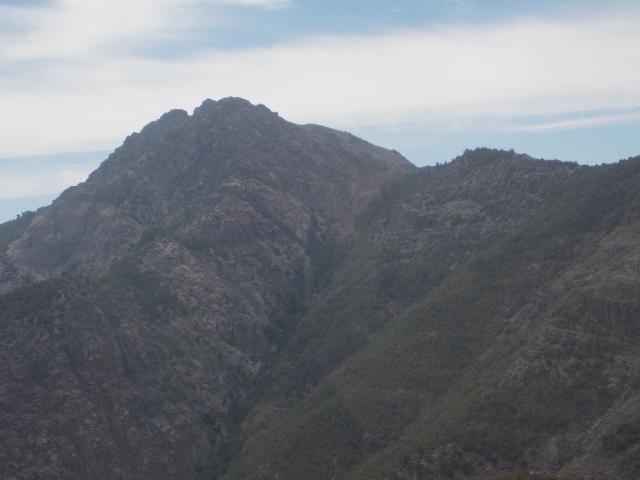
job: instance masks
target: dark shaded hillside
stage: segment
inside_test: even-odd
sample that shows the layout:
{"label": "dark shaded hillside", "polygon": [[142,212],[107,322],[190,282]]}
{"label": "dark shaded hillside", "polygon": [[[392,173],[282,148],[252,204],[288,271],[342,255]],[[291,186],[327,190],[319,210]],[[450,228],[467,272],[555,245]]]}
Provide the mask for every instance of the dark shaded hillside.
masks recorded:
{"label": "dark shaded hillside", "polygon": [[[480,150],[462,157],[446,167],[428,168],[386,188],[381,196],[385,201],[376,199],[359,219],[361,236],[335,275],[330,285],[319,293],[303,316],[301,324],[280,355],[267,377],[263,403],[249,416],[247,436],[254,436],[254,429],[265,423],[279,423],[279,416],[351,354],[366,346],[378,331],[387,329],[461,266],[475,252],[501,237],[538,209],[544,198],[559,192],[577,170],[574,165],[536,161],[527,157]],[[414,415],[420,403],[405,396],[407,415]],[[275,444],[270,431],[266,438],[270,448],[284,451],[282,445]],[[388,412],[388,421],[408,421],[396,418],[400,412]],[[380,370],[374,367],[369,373],[379,381]],[[330,475],[318,467],[317,478]],[[374,445],[387,440],[372,438],[368,443]],[[323,426],[315,424],[308,429],[312,433]],[[482,155],[492,155],[491,161],[485,164]],[[498,187],[503,197],[499,200],[494,193]],[[252,452],[263,451],[262,447],[250,448]],[[318,451],[320,462],[325,452]],[[318,422],[323,423],[325,417],[319,417]],[[510,187],[502,185],[508,180]]]}
{"label": "dark shaded hillside", "polygon": [[345,479],[458,479],[520,471],[544,472],[568,479],[635,478],[640,474],[640,355],[640,247],[640,158],[600,167],[537,160],[508,151],[472,150],[446,165],[416,169],[398,154],[324,127],[293,125],[265,108],[236,98],[205,102],[192,115],[174,110],[128,138],[86,182],[65,192],[53,205],[0,227],[0,462],[3,478]]}
{"label": "dark shaded hillside", "polygon": [[[377,291],[382,303],[393,300],[393,287],[418,264],[430,272],[453,251],[448,271],[429,288],[426,275],[420,283],[427,288],[357,355],[350,358],[319,383],[294,411],[248,443],[227,478],[295,478],[430,479],[461,478],[475,472],[522,469],[576,472],[591,478],[636,478],[639,438],[621,432],[634,432],[638,378],[638,293],[637,209],[640,162],[631,160],[619,165],[589,169],[547,164],[560,188],[549,188],[545,201],[522,202],[533,207],[527,214],[522,210],[502,229],[487,228],[492,234],[472,247],[470,235],[447,237],[434,257],[412,256],[412,261],[392,267],[395,277],[383,294]],[[504,210],[518,208],[518,195],[529,190],[511,176],[504,176],[506,185],[492,184],[490,199],[502,194]],[[368,318],[355,315],[348,321],[351,329],[368,322]],[[483,175],[486,164],[472,172],[475,178],[500,179],[499,175]],[[438,234],[453,222],[436,222]],[[472,185],[460,190],[462,195],[474,196]],[[442,169],[456,170],[458,159]],[[514,198],[505,196],[515,183]],[[396,211],[386,219],[398,222]],[[406,285],[400,291],[406,296],[411,289]],[[508,170],[509,157],[500,159]]]}

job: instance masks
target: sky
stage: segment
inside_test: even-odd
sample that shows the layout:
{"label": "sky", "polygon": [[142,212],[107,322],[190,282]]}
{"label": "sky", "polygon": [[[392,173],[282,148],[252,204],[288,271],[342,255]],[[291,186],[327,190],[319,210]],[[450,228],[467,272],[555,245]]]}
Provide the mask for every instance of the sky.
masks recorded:
{"label": "sky", "polygon": [[205,99],[238,96],[266,105],[296,123],[318,123],[351,132],[377,144],[397,149],[418,166],[448,161],[469,148],[481,146],[511,149],[534,156],[593,164],[616,161],[640,153],[640,4],[635,0],[229,0],[0,0],[0,222],[14,217],[17,213],[47,204],[65,188],[84,180],[127,136],[174,107],[190,111]]}

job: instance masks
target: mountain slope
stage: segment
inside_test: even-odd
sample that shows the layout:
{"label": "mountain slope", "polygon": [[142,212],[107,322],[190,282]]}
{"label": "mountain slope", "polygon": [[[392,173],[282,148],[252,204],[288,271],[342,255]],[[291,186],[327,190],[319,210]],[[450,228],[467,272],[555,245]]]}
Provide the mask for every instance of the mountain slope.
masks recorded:
{"label": "mountain slope", "polygon": [[441,166],[417,169],[398,154],[322,126],[290,124],[263,106],[230,98],[204,102],[192,115],[174,110],[130,137],[82,184],[66,191],[50,206],[0,226],[0,459],[2,478],[359,479],[447,479],[522,470],[579,475],[585,478],[636,478],[640,462],[638,350],[640,158],[600,167],[537,160],[511,152],[477,149]]}
{"label": "mountain slope", "polygon": [[[386,180],[415,169],[399,155],[368,144],[349,135],[316,126],[293,126],[265,108],[237,99],[225,99],[218,102],[207,101],[191,116],[179,111],[170,112],[127,140],[85,183],[67,190],[55,203],[17,225],[9,225],[1,262],[3,364],[1,398],[6,411],[1,452],[5,476],[79,478],[155,478],[161,474],[187,478],[208,478],[226,464],[225,442],[249,386],[284,340],[316,271],[321,271],[325,245],[345,243],[352,235],[354,218]],[[36,458],[24,456],[38,445]]]}
{"label": "mountain slope", "polygon": [[[437,407],[423,411],[421,421],[410,428],[392,452],[384,452],[353,474],[351,478],[388,478],[383,472],[396,471],[396,478],[437,478],[445,471],[477,468],[477,464],[494,468],[506,465],[544,471],[562,471],[581,474],[588,478],[635,478],[638,473],[638,444],[633,434],[637,417],[638,307],[637,209],[639,160],[590,170],[519,235],[496,247],[473,268],[480,285],[493,278],[502,291],[509,292],[519,279],[526,279],[526,288],[538,290],[509,315],[496,309],[492,314],[506,326],[484,358],[470,369]],[[441,448],[447,435],[447,450]]]}
{"label": "mountain slope", "polygon": [[[571,174],[530,217],[516,216],[523,221],[485,242],[467,257],[458,254],[459,264],[399,317],[366,348],[327,376],[293,412],[247,445],[232,467],[227,478],[278,478],[429,479],[462,478],[475,472],[525,469],[579,473],[588,478],[635,478],[638,466],[638,438],[634,436],[637,415],[638,313],[638,210],[640,162],[633,160],[614,166],[586,169],[566,167]],[[493,185],[491,199],[508,190],[507,185]],[[505,210],[516,207],[517,199],[503,198]],[[398,268],[393,284],[409,269],[408,263]],[[467,185],[460,193],[471,196],[474,190]],[[518,177],[504,176],[511,185]],[[438,264],[431,258],[425,266]],[[456,160],[447,168],[456,169]]]}

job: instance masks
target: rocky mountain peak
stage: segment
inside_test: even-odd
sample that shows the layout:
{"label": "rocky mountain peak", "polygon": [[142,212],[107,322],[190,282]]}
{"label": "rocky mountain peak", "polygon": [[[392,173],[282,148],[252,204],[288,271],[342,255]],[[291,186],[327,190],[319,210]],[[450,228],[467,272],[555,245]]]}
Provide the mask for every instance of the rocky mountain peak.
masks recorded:
{"label": "rocky mountain peak", "polygon": [[295,237],[304,238],[311,212],[323,212],[323,221],[349,232],[357,215],[385,181],[414,168],[397,153],[377,147],[350,135],[326,128],[301,126],[285,121],[266,107],[238,98],[230,97],[216,101],[208,99],[190,115],[183,110],[172,110],[129,137],[84,183],[69,189],[49,207],[41,211],[9,249],[8,261],[27,278],[47,278],[69,269],[78,270],[91,275],[102,275],[131,252],[152,231],[182,232],[181,236],[192,238],[209,230],[219,232],[218,223],[241,223],[249,219],[237,209],[247,206],[260,218],[288,218],[296,224],[287,224],[286,230]]}
{"label": "rocky mountain peak", "polygon": [[253,114],[264,113],[270,113],[274,116],[277,116],[277,114],[264,105],[260,104],[255,105],[245,99],[238,97],[225,97],[216,101],[208,98],[203,101],[201,105],[194,110],[194,116],[202,115],[203,116],[214,114],[214,115],[227,114],[227,115],[239,112],[253,112]]}
{"label": "rocky mountain peak", "polygon": [[178,125],[185,121],[189,118],[188,112],[182,109],[172,109],[161,116],[156,122],[160,124],[173,125]]}
{"label": "rocky mountain peak", "polygon": [[[147,145],[151,142],[157,143],[165,139],[172,142],[191,141],[202,141],[205,136],[221,136],[230,133],[230,129],[236,129],[235,136],[252,131],[265,129],[279,121],[281,128],[286,123],[266,107],[262,105],[255,105],[244,99],[236,97],[227,97],[217,101],[207,99],[190,114],[183,109],[173,109],[163,114],[160,118],[149,123],[139,133],[135,133],[128,138],[124,146],[129,146],[135,140],[140,142],[142,137]],[[189,137],[183,139],[180,135]]]}

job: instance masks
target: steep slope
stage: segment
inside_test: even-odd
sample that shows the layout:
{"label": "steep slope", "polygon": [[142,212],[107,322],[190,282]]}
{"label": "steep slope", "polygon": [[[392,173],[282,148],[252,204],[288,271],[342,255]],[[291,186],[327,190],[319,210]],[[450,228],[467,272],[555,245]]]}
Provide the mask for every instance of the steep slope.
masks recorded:
{"label": "steep slope", "polygon": [[[388,186],[359,218],[360,238],[330,282],[304,313],[299,327],[280,355],[270,372],[260,400],[245,422],[245,436],[250,439],[231,473],[231,478],[248,478],[273,461],[272,475],[289,473],[289,478],[329,478],[347,470],[351,462],[370,451],[374,451],[396,437],[404,426],[413,420],[426,400],[425,395],[435,394],[445,386],[431,386],[432,391],[413,391],[412,382],[429,382],[428,374],[422,371],[408,372],[407,365],[396,358],[384,368],[373,362],[355,377],[360,381],[370,376],[374,392],[367,391],[360,406],[356,403],[352,406],[363,419],[355,421],[348,412],[345,428],[359,425],[345,432],[328,420],[343,409],[325,397],[336,371],[343,369],[342,361],[377,339],[377,332],[391,331],[427,297],[444,288],[449,291],[453,286],[446,283],[479,251],[503,238],[542,208],[544,202],[560,194],[580,168],[573,164],[540,161],[506,152],[480,150],[468,153],[446,166],[427,168]],[[384,370],[396,368],[387,380],[406,384],[398,386],[402,395],[383,391]],[[370,402],[377,398],[377,393],[392,396],[383,415]],[[441,376],[443,383],[457,371],[447,372],[440,366],[430,375]],[[326,462],[327,452],[315,442],[336,450],[334,462]],[[469,350],[459,352],[462,361],[471,362],[474,358]],[[291,424],[284,413],[293,410]],[[456,340],[443,332],[443,341]],[[259,435],[260,430],[269,425],[276,425]],[[468,344],[470,350],[475,340],[459,341]],[[415,332],[413,327],[404,332],[410,336]],[[457,291],[469,285],[453,285]],[[478,333],[469,330],[463,333],[473,336]],[[387,429],[380,422],[390,422]]]}
{"label": "steep slope", "polygon": [[398,154],[375,147],[349,135],[321,127],[292,125],[264,107],[233,98],[206,102],[191,115],[174,110],[127,139],[86,182],[67,191],[49,207],[4,228],[0,275],[2,357],[0,399],[3,411],[0,450],[3,477],[46,478],[209,478],[225,467],[228,430],[238,416],[248,387],[286,337],[315,274],[322,269],[325,244],[346,244],[353,235],[355,218],[388,179],[415,169]]}
{"label": "steep slope", "polygon": [[[525,184],[521,175],[536,163],[509,172],[510,161],[503,158],[485,164],[483,156],[501,157],[495,152],[479,151],[458,198],[448,193],[449,201],[460,202],[483,197],[511,220],[474,246],[468,234],[449,238],[449,245],[437,248],[437,257],[414,256],[395,268],[393,279],[379,295],[386,300],[395,298],[394,288],[399,282],[405,295],[408,291],[402,277],[424,259],[427,272],[442,261],[450,268],[359,353],[337,367],[279,422],[248,442],[225,478],[265,478],[436,479],[463,478],[482,471],[526,470],[577,473],[587,478],[637,478],[640,446],[636,435],[638,383],[638,264],[640,253],[637,244],[640,158],[605,167],[585,168],[547,164],[551,178]],[[384,231],[379,221],[398,222],[396,206],[373,222],[377,231]],[[438,231],[455,222],[451,217],[425,225]],[[461,165],[459,159],[444,168],[449,179]],[[486,182],[486,197],[472,186]],[[417,199],[436,190],[432,187],[416,194]],[[351,321],[357,324],[368,322],[356,316]],[[424,203],[419,212],[434,211]],[[461,222],[468,229],[473,220]],[[492,227],[485,217],[482,226]],[[426,274],[422,285],[430,285]],[[394,242],[400,252],[403,243]]]}

